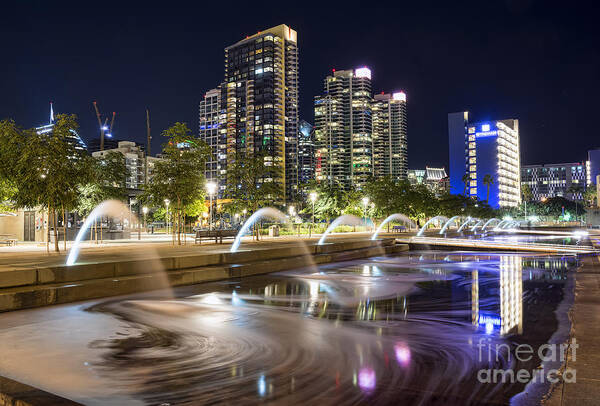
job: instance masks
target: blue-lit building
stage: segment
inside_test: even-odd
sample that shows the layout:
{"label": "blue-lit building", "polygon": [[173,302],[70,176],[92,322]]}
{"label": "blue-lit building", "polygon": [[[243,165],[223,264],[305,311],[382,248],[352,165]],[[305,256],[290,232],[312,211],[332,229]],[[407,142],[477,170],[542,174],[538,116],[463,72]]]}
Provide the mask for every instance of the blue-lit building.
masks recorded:
{"label": "blue-lit building", "polygon": [[596,148],[588,151],[588,159],[586,163],[587,175],[587,185],[598,184],[597,177],[600,176],[600,148]]}
{"label": "blue-lit building", "polygon": [[[514,207],[519,205],[521,199],[520,184],[520,149],[518,120],[513,119],[470,122],[468,111],[448,114],[449,150],[450,192],[454,194],[461,194],[487,201],[494,208],[505,207]],[[484,184],[484,178],[489,174],[492,179],[491,185]],[[464,178],[465,173],[468,178],[465,183]]]}

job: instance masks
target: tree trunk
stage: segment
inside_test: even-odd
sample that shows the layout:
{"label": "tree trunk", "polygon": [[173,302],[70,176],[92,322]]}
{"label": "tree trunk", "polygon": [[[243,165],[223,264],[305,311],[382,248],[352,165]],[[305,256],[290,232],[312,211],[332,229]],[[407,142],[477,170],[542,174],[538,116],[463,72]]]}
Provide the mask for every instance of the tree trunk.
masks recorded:
{"label": "tree trunk", "polygon": [[66,221],[66,213],[64,207],[64,205],[62,205],[63,223],[63,234],[64,232],[63,239],[64,244],[63,247],[64,251],[68,250],[67,249],[67,240]]}
{"label": "tree trunk", "polygon": [[60,252],[59,247],[58,235],[57,224],[57,213],[56,209],[53,209],[53,224],[54,230],[55,248],[55,252]]}
{"label": "tree trunk", "polygon": [[100,243],[102,243],[103,237],[103,230],[102,223],[103,219],[101,215],[100,217]]}
{"label": "tree trunk", "polygon": [[[49,254],[50,234],[49,235],[50,231],[49,227],[50,225],[50,211],[48,207],[47,225],[45,234],[46,242],[46,249],[48,254]],[[42,216],[42,232],[44,235],[44,229],[43,231],[44,224],[44,220]]]}

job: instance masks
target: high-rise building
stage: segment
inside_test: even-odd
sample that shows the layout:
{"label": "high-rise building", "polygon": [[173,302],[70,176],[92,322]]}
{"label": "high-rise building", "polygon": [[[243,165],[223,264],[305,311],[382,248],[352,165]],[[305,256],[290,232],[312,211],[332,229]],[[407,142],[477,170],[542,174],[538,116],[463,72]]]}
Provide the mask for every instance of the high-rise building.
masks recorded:
{"label": "high-rise building", "polygon": [[211,158],[207,161],[205,175],[207,179],[218,184],[217,193],[217,198],[221,198],[226,187],[227,151],[227,130],[225,118],[226,107],[223,103],[222,94],[222,88],[219,87],[208,91],[200,102],[199,109],[199,136],[211,147]]}
{"label": "high-rise building", "polygon": [[314,126],[304,120],[301,120],[299,125],[298,144],[298,156],[299,184],[301,190],[309,182],[315,179],[315,153]]}
{"label": "high-rise building", "polygon": [[589,185],[596,183],[598,186],[597,178],[600,174],[600,148],[596,148],[588,151],[588,159],[586,163],[587,175],[586,183]]}
{"label": "high-rise building", "polygon": [[585,163],[562,163],[558,164],[528,165],[521,166],[521,186],[527,185],[531,191],[533,200],[540,201],[545,199],[559,196],[578,201],[583,200],[583,194],[587,186],[587,172]]}
{"label": "high-rise building", "polygon": [[117,148],[106,149],[102,151],[97,151],[92,153],[92,156],[96,158],[101,158],[111,152],[114,152],[122,154],[124,158],[127,171],[127,175],[124,183],[126,188],[132,190],[140,190],[147,180],[145,178],[146,174],[145,167],[147,161],[148,163],[148,174],[151,178],[154,163],[161,159],[149,156],[146,160],[146,155],[144,146],[132,141],[119,141]]}
{"label": "high-rise building", "polygon": [[399,92],[391,94],[382,92],[381,94],[376,94],[372,106],[373,136],[373,174],[375,178],[386,176],[390,176],[396,179],[406,179],[408,167],[407,146],[406,94],[403,92]]}
{"label": "high-rise building", "polygon": [[[520,148],[518,120],[512,119],[476,122],[469,122],[469,112],[460,112],[448,114],[450,181],[451,193],[458,194],[464,193],[468,196],[487,201],[493,207],[515,207],[521,202],[520,181]],[[465,175],[469,179],[462,179]],[[486,181],[491,178],[491,182]]]}
{"label": "high-rise building", "polygon": [[[95,152],[100,151],[100,147],[101,141],[99,137],[98,137],[89,141],[87,145],[88,147],[88,153],[92,154]],[[105,137],[104,142],[104,149],[113,149],[118,148],[118,143],[125,140]]]}
{"label": "high-rise building", "polygon": [[[217,89],[208,92],[200,107],[200,134],[213,148],[213,156],[208,168],[207,177],[218,176],[220,188],[225,186],[228,166],[240,157],[262,155],[267,168],[273,168],[265,180],[279,183],[285,199],[290,200],[298,191],[298,105],[299,101],[297,32],[282,24],[245,38],[225,49],[225,74],[219,98]],[[203,125],[213,125],[210,129],[202,129]]]}
{"label": "high-rise building", "polygon": [[373,144],[371,72],[367,66],[353,70],[334,71],[324,79],[324,94],[315,98],[314,102],[315,120],[315,137],[317,149],[316,156],[316,181],[337,184],[348,190],[356,187],[360,188],[373,173]]}

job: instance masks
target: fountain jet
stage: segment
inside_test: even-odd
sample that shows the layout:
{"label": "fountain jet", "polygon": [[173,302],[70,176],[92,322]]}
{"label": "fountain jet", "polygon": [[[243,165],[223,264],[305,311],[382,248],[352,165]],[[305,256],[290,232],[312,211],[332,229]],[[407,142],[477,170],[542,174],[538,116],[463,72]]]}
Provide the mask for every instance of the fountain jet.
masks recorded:
{"label": "fountain jet", "polygon": [[238,233],[231,247],[230,252],[237,252],[238,249],[241,243],[242,238],[256,222],[258,220],[262,218],[270,218],[275,219],[282,222],[286,222],[286,216],[280,211],[274,208],[270,207],[260,209],[254,213],[246,221]]}
{"label": "fountain jet", "polygon": [[425,223],[424,225],[421,229],[417,234],[417,236],[422,236],[424,232],[429,224],[435,221],[447,221],[448,219],[447,217],[443,216],[435,216]]}
{"label": "fountain jet", "polygon": [[405,223],[408,223],[411,227],[415,224],[414,223],[409,217],[403,214],[399,213],[396,213],[389,216],[384,220],[373,234],[370,240],[374,240],[378,237],[377,236],[379,233],[387,223],[393,220],[399,220]]}
{"label": "fountain jet", "polygon": [[129,208],[121,202],[116,200],[107,200],[99,204],[88,216],[76,237],[76,238],[67,258],[66,265],[70,266],[76,263],[79,253],[81,240],[84,238],[85,234],[96,220],[99,217],[108,215],[114,217],[123,216],[129,213]]}
{"label": "fountain jet", "polygon": [[491,218],[493,219],[489,219],[484,225],[483,224],[482,231],[485,231],[486,227],[493,222],[496,221],[500,223],[501,221],[500,219],[496,218]]}
{"label": "fountain jet", "polygon": [[318,245],[323,245],[328,234],[330,234],[333,229],[340,225],[351,225],[353,226],[361,224],[361,219],[353,215],[343,215],[336,218],[329,226],[318,242]]}
{"label": "fountain jet", "polygon": [[450,224],[454,222],[456,225],[456,220],[460,218],[462,216],[453,216],[453,217],[449,219],[441,229],[439,234],[441,234],[443,235],[447,229],[450,225]]}

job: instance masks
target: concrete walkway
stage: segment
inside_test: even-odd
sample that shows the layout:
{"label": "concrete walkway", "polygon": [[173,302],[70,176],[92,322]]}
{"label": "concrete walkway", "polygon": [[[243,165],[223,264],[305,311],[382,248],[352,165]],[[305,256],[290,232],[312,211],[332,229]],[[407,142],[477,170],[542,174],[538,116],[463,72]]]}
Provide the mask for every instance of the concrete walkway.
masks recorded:
{"label": "concrete walkway", "polygon": [[575,339],[577,346],[574,354],[571,346],[565,367],[576,371],[576,382],[562,383],[553,392],[545,404],[551,406],[567,406],[572,405],[583,406],[600,405],[600,256],[589,256],[583,258],[583,264],[578,270],[576,276],[575,299],[570,314],[572,325],[570,337],[570,343]]}
{"label": "concrete walkway", "polygon": [[[169,241],[144,241],[140,242],[136,240],[112,241],[102,244],[85,243],[81,247],[78,263],[100,262],[157,258],[168,256],[182,256],[225,252],[229,251],[232,240],[225,240],[223,244],[203,241],[202,244],[194,244],[193,239],[188,239],[186,245],[174,245]],[[61,253],[46,252],[45,246],[34,245],[0,248],[0,272],[8,270],[31,267],[55,266],[64,264],[70,247],[64,252],[60,243]],[[252,241],[252,237],[245,237],[239,250],[275,248],[310,243],[314,244],[320,236],[313,235],[313,237],[301,236],[261,237],[261,242]],[[360,233],[347,233],[333,234],[328,237],[333,241],[342,240],[365,240],[371,237],[371,233]],[[385,237],[382,232],[380,238]]]}

